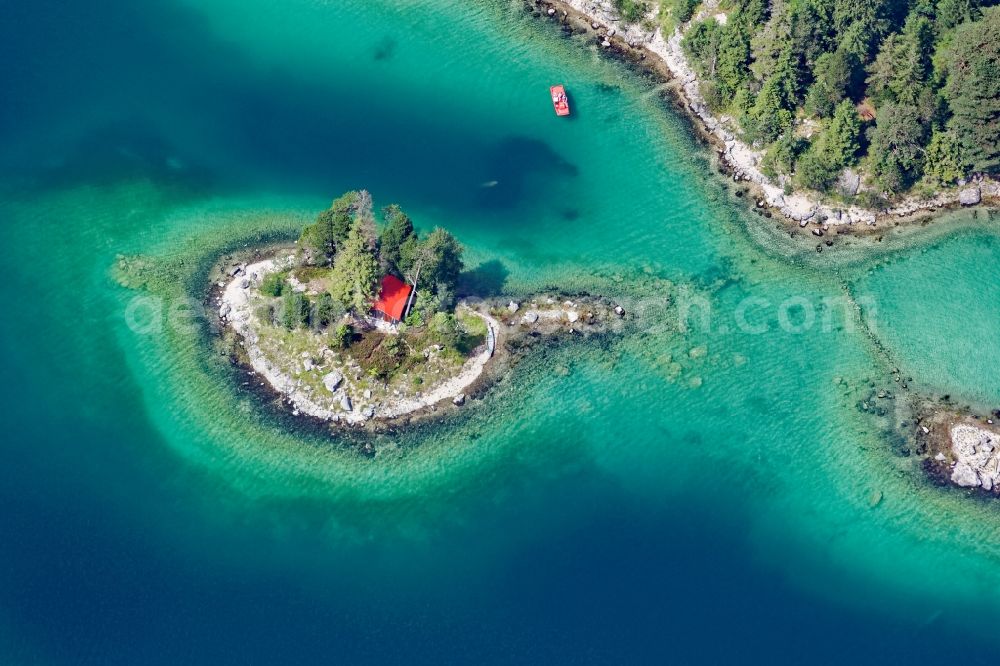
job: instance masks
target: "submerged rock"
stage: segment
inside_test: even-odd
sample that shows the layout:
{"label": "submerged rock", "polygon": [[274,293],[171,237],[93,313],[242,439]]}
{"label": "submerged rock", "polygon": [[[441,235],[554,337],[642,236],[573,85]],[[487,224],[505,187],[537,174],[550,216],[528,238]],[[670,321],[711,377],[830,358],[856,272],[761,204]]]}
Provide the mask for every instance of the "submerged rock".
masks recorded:
{"label": "submerged rock", "polygon": [[688,354],[691,359],[698,359],[706,356],[708,352],[708,349],[706,345],[699,345],[701,346],[694,347],[690,349]]}

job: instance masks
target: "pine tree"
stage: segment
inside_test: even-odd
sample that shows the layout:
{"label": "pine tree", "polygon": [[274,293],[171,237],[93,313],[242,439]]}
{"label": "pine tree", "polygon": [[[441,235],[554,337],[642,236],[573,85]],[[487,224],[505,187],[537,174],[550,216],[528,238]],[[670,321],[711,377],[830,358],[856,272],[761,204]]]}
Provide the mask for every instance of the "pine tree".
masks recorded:
{"label": "pine tree", "polygon": [[338,247],[346,238],[353,220],[353,215],[358,197],[358,192],[348,192],[332,202],[330,208],[319,213],[314,224],[307,226],[303,231],[300,237],[300,245],[307,254],[307,259],[311,264],[326,265],[332,261]]}
{"label": "pine tree", "polygon": [[935,130],[927,147],[924,171],[925,176],[938,184],[945,185],[953,184],[964,175],[960,142],[952,132]]}
{"label": "pine tree", "polygon": [[357,195],[355,221],[359,226],[360,231],[365,241],[373,252],[377,249],[377,229],[373,209],[373,202],[370,193],[366,190],[360,190]]}
{"label": "pine tree", "polygon": [[374,298],[378,277],[378,265],[374,252],[369,244],[361,219],[355,221],[343,246],[337,253],[331,277],[331,294],[345,307],[357,313],[363,313],[368,311]]}
{"label": "pine tree", "polygon": [[876,126],[872,132],[869,150],[872,172],[878,184],[885,192],[896,193],[903,191],[920,177],[923,164],[923,148],[925,131],[920,122],[917,110],[912,106],[888,104],[880,109]]}
{"label": "pine tree", "polygon": [[815,190],[824,191],[832,187],[844,168],[856,162],[856,156],[860,146],[859,142],[861,130],[859,118],[853,104],[846,99],[838,105],[828,127],[822,132],[809,149],[800,159],[797,165],[796,176],[801,185]]}
{"label": "pine tree", "polygon": [[895,71],[890,83],[890,88],[896,101],[914,106],[919,99],[930,72],[930,59],[934,37],[932,25],[926,17],[913,13],[907,20],[902,36],[899,53],[895,63]]}
{"label": "pine tree", "polygon": [[938,0],[937,9],[938,25],[943,29],[949,29],[959,25],[964,22],[975,19],[979,14],[976,0]]}
{"label": "pine tree", "polygon": [[960,142],[962,158],[969,171],[1000,172],[1000,6],[984,10],[982,20],[964,23],[957,28],[947,55],[947,81],[944,90],[952,115],[948,125]]}
{"label": "pine tree", "polygon": [[856,83],[856,71],[859,66],[855,56],[844,49],[838,49],[832,53],[824,54],[818,58],[814,69],[815,80],[809,91],[806,101],[807,112],[823,117],[830,117],[839,103],[850,95]]}
{"label": "pine tree", "polygon": [[861,125],[857,111],[854,106],[849,100],[845,100],[837,106],[830,124],[823,134],[824,149],[830,159],[842,168],[854,164],[860,147]]}
{"label": "pine tree", "polygon": [[401,258],[401,249],[403,245],[414,233],[413,224],[409,217],[402,211],[398,205],[393,204],[383,209],[383,217],[386,223],[379,240],[379,251],[381,264],[385,271],[394,271],[402,274],[399,266]]}

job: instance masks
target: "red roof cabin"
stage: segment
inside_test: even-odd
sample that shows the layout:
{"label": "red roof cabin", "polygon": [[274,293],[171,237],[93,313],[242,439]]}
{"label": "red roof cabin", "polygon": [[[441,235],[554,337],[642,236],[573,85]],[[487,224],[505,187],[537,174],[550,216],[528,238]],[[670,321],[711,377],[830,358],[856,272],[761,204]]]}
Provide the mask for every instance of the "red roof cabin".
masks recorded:
{"label": "red roof cabin", "polygon": [[374,316],[394,324],[398,323],[402,320],[412,288],[410,285],[392,275],[387,275],[382,278],[379,296],[373,305],[373,312]]}

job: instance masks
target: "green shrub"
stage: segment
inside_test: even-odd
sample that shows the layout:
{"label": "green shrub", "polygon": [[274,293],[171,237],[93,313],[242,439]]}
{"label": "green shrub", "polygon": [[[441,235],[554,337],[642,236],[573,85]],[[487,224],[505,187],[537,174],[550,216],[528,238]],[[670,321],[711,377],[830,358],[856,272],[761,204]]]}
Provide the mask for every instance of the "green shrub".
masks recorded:
{"label": "green shrub", "polygon": [[444,312],[436,312],[431,320],[430,327],[436,342],[446,347],[454,348],[459,340],[459,333],[456,323],[455,316]]}
{"label": "green shrub", "polygon": [[342,305],[332,297],[330,293],[327,292],[320,295],[317,301],[314,319],[314,323],[318,326],[325,327],[340,318],[344,313],[344,309]]}
{"label": "green shrub", "polygon": [[421,311],[414,309],[407,317],[405,321],[406,326],[411,327],[418,328],[424,325],[423,317]]}
{"label": "green shrub", "polygon": [[330,337],[330,343],[333,348],[340,349],[344,349],[348,348],[353,340],[354,332],[352,325],[347,323],[341,323],[335,328]]}
{"label": "green shrub", "polygon": [[282,306],[281,321],[286,330],[293,330],[300,327],[309,325],[311,310],[311,305],[309,300],[303,293],[288,289],[282,298]]}
{"label": "green shrub", "polygon": [[278,273],[270,273],[266,275],[261,284],[260,289],[262,294],[273,297],[281,297],[287,285],[286,280],[286,276],[284,272]]}
{"label": "green shrub", "polygon": [[260,305],[255,309],[254,313],[258,321],[270,325],[274,323],[274,309],[271,303],[265,303]]}
{"label": "green shrub", "polygon": [[384,380],[391,376],[400,366],[404,357],[398,336],[391,335],[385,337],[369,354],[366,362],[367,368],[366,372],[372,377]]}
{"label": "green shrub", "polygon": [[660,6],[660,10],[659,14],[662,24],[667,32],[671,32],[676,25],[689,21],[692,17],[698,4],[698,0],[663,0]]}
{"label": "green shrub", "polygon": [[761,167],[764,174],[771,178],[776,178],[781,174],[790,174],[795,170],[797,161],[808,145],[807,141],[788,133],[769,147],[762,162]]}
{"label": "green shrub", "polygon": [[641,0],[613,0],[614,5],[621,15],[622,19],[629,22],[635,22],[641,19],[648,12],[649,8],[647,3]]}

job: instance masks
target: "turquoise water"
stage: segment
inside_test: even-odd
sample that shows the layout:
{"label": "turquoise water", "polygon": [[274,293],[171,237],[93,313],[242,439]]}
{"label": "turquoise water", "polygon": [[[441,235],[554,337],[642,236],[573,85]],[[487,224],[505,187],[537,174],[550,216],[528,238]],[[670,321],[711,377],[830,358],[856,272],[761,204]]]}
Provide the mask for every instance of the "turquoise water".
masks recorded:
{"label": "turquoise water", "polygon": [[[956,648],[971,664],[992,661],[999,580],[995,506],[927,484],[914,460],[896,455],[879,422],[857,412],[856,403],[897,364],[923,391],[952,393],[977,404],[1000,403],[1000,391],[987,359],[996,357],[996,223],[967,213],[867,249],[841,244],[822,253],[782,238],[727,193],[702,151],[650,82],[532,19],[508,2],[213,2],[80,5],[41,2],[18,7],[0,30],[4,89],[16,92],[0,110],[1,234],[11,303],[0,323],[5,433],[0,481],[0,655],[5,663],[488,662],[939,662]],[[197,287],[201,261],[265,234],[292,233],[338,192],[363,185],[381,202],[399,201],[421,226],[446,225],[466,244],[474,285],[516,295],[554,284],[614,296],[638,316],[615,340],[539,350],[460,418],[418,432],[379,436],[373,461],[330,439],[299,431],[232,385],[232,372],[197,329],[138,334],[126,324],[128,305],[144,293],[117,286],[111,270],[119,253],[158,257],[150,293],[174,299]],[[566,82],[578,114],[566,123],[553,118],[545,87]],[[871,304],[876,343],[837,299],[848,293]],[[678,304],[692,306],[688,327],[678,322]]]}

